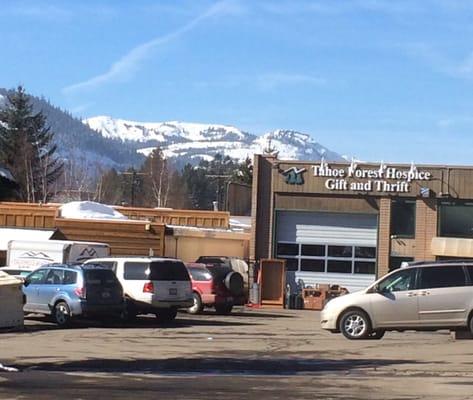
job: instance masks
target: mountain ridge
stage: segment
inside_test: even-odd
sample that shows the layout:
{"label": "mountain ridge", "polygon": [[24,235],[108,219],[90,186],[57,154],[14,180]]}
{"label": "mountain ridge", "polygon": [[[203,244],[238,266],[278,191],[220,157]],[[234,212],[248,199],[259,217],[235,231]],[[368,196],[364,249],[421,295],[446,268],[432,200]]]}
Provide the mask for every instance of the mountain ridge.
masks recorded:
{"label": "mountain ridge", "polygon": [[203,159],[210,160],[217,152],[242,162],[246,157],[251,157],[256,153],[263,153],[269,146],[287,159],[316,160],[323,158],[330,161],[341,161],[346,159],[339,154],[318,143],[308,134],[288,129],[278,129],[259,136],[242,130],[232,125],[193,123],[176,121],[154,122],[141,122],[116,118],[108,116],[96,116],[82,121],[92,129],[101,133],[104,137],[130,141],[136,143],[138,152],[145,155],[149,154],[155,147],[159,146],[167,158],[178,160],[183,158],[195,164],[199,160]]}

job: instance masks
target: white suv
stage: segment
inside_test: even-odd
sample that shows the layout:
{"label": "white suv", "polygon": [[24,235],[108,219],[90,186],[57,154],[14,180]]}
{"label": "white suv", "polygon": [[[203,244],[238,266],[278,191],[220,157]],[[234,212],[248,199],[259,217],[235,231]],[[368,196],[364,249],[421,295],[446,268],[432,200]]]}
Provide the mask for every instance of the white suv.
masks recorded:
{"label": "white suv", "polygon": [[321,313],[321,327],[335,333],[340,332],[349,339],[380,339],[387,330],[435,330],[440,329],[463,330],[467,329],[473,334],[473,261],[439,261],[415,263],[394,271],[380,279],[365,290],[335,298],[327,303]]}
{"label": "white suv", "polygon": [[161,322],[168,322],[174,320],[179,308],[187,308],[193,305],[191,281],[186,268],[182,261],[177,259],[153,257],[109,257],[87,260],[87,263],[100,264],[114,271],[123,288],[127,304],[127,313],[129,318],[133,318],[140,314],[154,313]]}

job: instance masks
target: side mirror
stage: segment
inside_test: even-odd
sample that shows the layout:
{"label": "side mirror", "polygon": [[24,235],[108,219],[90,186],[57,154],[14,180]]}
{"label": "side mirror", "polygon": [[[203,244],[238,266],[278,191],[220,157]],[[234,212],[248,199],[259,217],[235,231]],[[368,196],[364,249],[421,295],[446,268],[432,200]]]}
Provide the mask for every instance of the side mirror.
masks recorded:
{"label": "side mirror", "polygon": [[31,283],[29,279],[27,278],[25,279],[24,280],[23,285],[26,287]]}
{"label": "side mirror", "polygon": [[368,290],[368,293],[379,293],[379,289],[377,285],[373,286]]}

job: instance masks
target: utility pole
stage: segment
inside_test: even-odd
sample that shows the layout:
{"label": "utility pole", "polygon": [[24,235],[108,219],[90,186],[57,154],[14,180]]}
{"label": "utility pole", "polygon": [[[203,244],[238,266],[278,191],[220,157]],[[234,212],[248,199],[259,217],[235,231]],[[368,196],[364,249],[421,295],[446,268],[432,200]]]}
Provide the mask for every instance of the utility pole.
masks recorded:
{"label": "utility pole", "polygon": [[[231,176],[233,175],[223,174],[209,174],[205,176],[209,178],[217,179],[217,188],[216,197],[217,205],[219,205],[220,201],[220,179],[223,178],[229,181],[227,183],[227,186],[230,181]],[[226,209],[226,207],[227,199],[226,199],[222,202]],[[225,191],[224,193],[224,197],[226,195]]]}
{"label": "utility pole", "polygon": [[131,177],[131,200],[130,198],[131,205],[133,208],[135,201],[135,184],[138,183],[136,179],[137,176],[149,175],[146,173],[137,172],[133,167],[132,171],[128,172],[129,171],[120,173],[123,175],[130,175]]}

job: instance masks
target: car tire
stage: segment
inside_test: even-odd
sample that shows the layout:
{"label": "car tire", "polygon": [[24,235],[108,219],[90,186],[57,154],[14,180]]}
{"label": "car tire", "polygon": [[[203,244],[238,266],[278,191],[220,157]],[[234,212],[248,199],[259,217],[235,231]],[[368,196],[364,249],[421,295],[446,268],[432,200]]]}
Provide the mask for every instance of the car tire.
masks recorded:
{"label": "car tire", "polygon": [[126,320],[131,321],[135,320],[137,318],[138,312],[137,308],[135,307],[133,303],[129,302],[126,303],[125,309],[124,316]]}
{"label": "car tire", "polygon": [[217,314],[222,315],[227,315],[231,313],[233,306],[233,304],[221,304],[219,305],[215,305],[215,309]]}
{"label": "car tire", "polygon": [[473,335],[473,314],[472,314],[469,319],[468,328],[470,333]]}
{"label": "car tire", "polygon": [[371,332],[367,338],[368,339],[375,340],[379,340],[383,338],[385,334],[386,331],[383,329],[376,329]]}
{"label": "car tire", "polygon": [[171,322],[176,319],[177,313],[177,308],[173,307],[174,308],[163,309],[156,313],[155,314],[156,318],[157,318],[159,323],[167,323]]}
{"label": "car tire", "polygon": [[203,310],[204,307],[202,301],[201,297],[198,293],[194,292],[193,293],[192,297],[194,302],[193,306],[189,307],[186,311],[190,314],[200,314]]}
{"label": "car tire", "polygon": [[71,316],[70,309],[66,302],[62,301],[60,301],[54,306],[52,315],[54,320],[56,324],[62,327],[68,326],[70,324]]}
{"label": "car tire", "polygon": [[342,316],[340,320],[339,329],[342,333],[347,339],[354,340],[367,339],[372,332],[371,325],[368,315],[364,311],[360,310],[350,310],[345,312]]}

